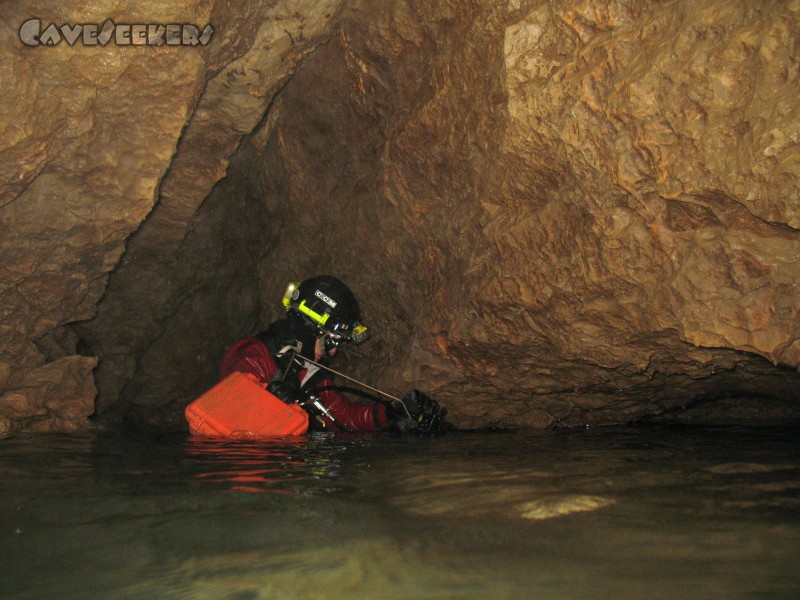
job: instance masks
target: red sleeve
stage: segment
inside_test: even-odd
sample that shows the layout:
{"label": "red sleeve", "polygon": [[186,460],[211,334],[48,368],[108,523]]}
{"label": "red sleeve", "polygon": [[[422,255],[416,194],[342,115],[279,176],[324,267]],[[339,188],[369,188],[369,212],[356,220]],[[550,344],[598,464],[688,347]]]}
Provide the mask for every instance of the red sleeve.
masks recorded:
{"label": "red sleeve", "polygon": [[[388,428],[390,424],[386,412],[386,407],[378,402],[356,403],[350,401],[338,391],[332,390],[326,390],[319,393],[320,400],[337,422],[332,424],[329,418],[325,418],[326,426],[334,431],[365,432],[375,431]],[[324,387],[332,385],[331,379],[324,379],[316,387]],[[342,427],[337,427],[337,423]]]}
{"label": "red sleeve", "polygon": [[233,345],[225,354],[220,369],[220,379],[224,378],[233,372],[249,373],[255,375],[263,385],[268,385],[277,369],[277,365],[265,344],[254,338],[246,338]]}
{"label": "red sleeve", "polygon": [[[371,432],[390,427],[385,405],[376,402],[360,403],[351,402],[339,392],[332,390],[326,390],[319,393],[320,400],[337,422],[332,424],[329,418],[325,418],[326,426],[332,431]],[[277,365],[264,343],[254,338],[246,338],[233,345],[225,354],[220,369],[220,380],[234,372],[249,373],[255,375],[263,385],[268,385],[277,370]],[[331,379],[324,379],[318,383],[316,387],[324,387],[332,385]]]}

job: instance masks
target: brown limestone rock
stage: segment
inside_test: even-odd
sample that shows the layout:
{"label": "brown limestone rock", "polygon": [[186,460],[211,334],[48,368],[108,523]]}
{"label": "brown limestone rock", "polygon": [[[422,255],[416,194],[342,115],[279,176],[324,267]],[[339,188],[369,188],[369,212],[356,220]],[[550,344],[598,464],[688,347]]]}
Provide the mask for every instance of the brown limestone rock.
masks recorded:
{"label": "brown limestone rock", "polygon": [[619,423],[673,414],[722,397],[744,398],[748,419],[762,394],[796,407],[800,360],[800,173],[798,149],[800,78],[797,53],[800,7],[797,2],[568,0],[556,4],[539,0],[224,2],[186,0],[180,3],[103,3],[36,14],[44,21],[101,21],[106,16],[215,24],[215,41],[205,48],[27,48],[20,45],[16,25],[31,16],[12,2],[0,6],[1,76],[16,83],[0,90],[0,358],[0,391],[8,408],[0,427],[61,421],[41,408],[52,387],[37,385],[39,368],[73,370],[76,350],[101,358],[96,372],[101,414],[116,408],[146,423],[179,426],[183,404],[213,380],[224,345],[278,316],[285,283],[323,272],[338,275],[355,289],[374,335],[363,356],[342,355],[342,369],[392,392],[418,386],[440,399],[460,426],[547,426]]}
{"label": "brown limestone rock", "polygon": [[[796,5],[707,2],[508,2],[463,2],[447,4],[410,2],[379,6],[362,1],[337,38],[308,62],[282,93],[285,107],[265,152],[261,185],[278,187],[266,208],[285,214],[282,241],[266,259],[262,285],[264,300],[275,303],[284,283],[323,270],[342,275],[360,295],[375,332],[370,360],[354,359],[352,370],[385,386],[419,386],[441,397],[461,424],[531,426],[602,424],[637,420],[734,393],[753,398],[765,393],[793,402],[798,378],[800,247],[797,216],[799,183],[796,138],[800,81],[794,48],[800,17]],[[266,308],[266,321],[278,311]]]}
{"label": "brown limestone rock", "polygon": [[[6,385],[7,393],[24,395],[34,405],[31,394],[52,393],[67,405],[72,402],[66,388],[60,396],[53,388],[38,386],[38,374],[48,360],[47,372],[63,367],[65,377],[70,376],[72,363],[43,353],[34,343],[63,324],[92,317],[105,286],[105,280],[123,252],[125,240],[140,224],[154,205],[158,184],[169,163],[192,107],[203,86],[204,64],[201,49],[170,47],[142,49],[111,44],[88,47],[80,43],[30,47],[20,41],[19,27],[30,18],[39,18],[44,27],[96,23],[112,16],[119,22],[191,22],[209,17],[190,0],[147,8],[138,2],[94,2],[89,10],[80,3],[42,4],[4,3],[0,10],[0,40],[6,84],[0,92],[0,130],[4,130],[0,176],[0,324],[2,332],[0,359],[15,365]],[[61,418],[56,409],[50,418],[57,429],[59,421],[74,426],[74,413]]]}
{"label": "brown limestone rock", "polygon": [[16,431],[35,431],[39,432],[60,431],[79,431],[87,428],[88,417],[94,413],[94,400],[96,392],[91,375],[92,369],[97,365],[97,359],[77,356],[69,356],[29,371],[23,385],[0,395],[0,437]]}
{"label": "brown limestone rock", "polygon": [[[160,186],[157,206],[127,244],[126,254],[113,275],[94,319],[75,328],[91,349],[104,355],[96,375],[99,389],[98,408],[102,413],[121,398],[134,405],[156,405],[157,418],[181,422],[180,410],[161,409],[177,396],[183,401],[208,386],[217,370],[208,364],[219,359],[221,340],[230,341],[226,328],[228,316],[237,323],[258,309],[252,261],[260,255],[259,238],[267,239],[262,230],[251,231],[264,217],[251,217],[245,208],[251,193],[245,185],[231,186],[229,181],[212,194],[213,187],[226,176],[229,163],[244,136],[261,122],[269,106],[301,60],[332,35],[340,0],[316,1],[301,3],[242,3],[234,8],[221,3],[212,12],[213,23],[219,28],[220,40],[210,46],[208,80]],[[235,48],[227,46],[243,39]]]}
{"label": "brown limestone rock", "polygon": [[[185,0],[178,2],[96,2],[89,8],[78,2],[30,6],[5,2],[0,9],[3,80],[14,83],[0,90],[0,130],[4,130],[0,176],[0,361],[14,366],[3,387],[9,394],[35,388],[36,368],[75,352],[74,344],[54,356],[40,346],[64,324],[92,318],[105,291],[108,274],[116,267],[129,236],[137,231],[158,201],[158,216],[142,234],[144,250],[129,247],[127,253],[161,257],[133,279],[159,275],[151,289],[135,281],[126,288],[136,310],[124,305],[127,318],[112,314],[101,342],[86,349],[113,362],[115,355],[136,364],[137,332],[147,328],[147,318],[164,297],[150,294],[171,277],[162,263],[170,264],[189,218],[223,174],[241,135],[251,130],[294,63],[318,41],[319,31],[335,16],[336,2],[309,2],[306,7],[236,2]],[[105,22],[109,17],[117,23],[180,23],[215,26],[214,42],[206,46],[87,46],[82,44],[28,47],[20,41],[19,26],[30,18],[39,18],[43,27]]]}

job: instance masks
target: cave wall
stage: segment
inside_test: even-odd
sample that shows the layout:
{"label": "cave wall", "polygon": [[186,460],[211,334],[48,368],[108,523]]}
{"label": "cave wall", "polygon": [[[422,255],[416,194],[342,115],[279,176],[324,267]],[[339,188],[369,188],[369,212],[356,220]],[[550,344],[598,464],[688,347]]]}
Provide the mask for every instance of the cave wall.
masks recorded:
{"label": "cave wall", "polygon": [[[98,408],[100,413],[114,404],[134,374],[143,352],[156,343],[168,322],[199,288],[190,271],[201,266],[182,260],[181,247],[195,213],[220,179],[243,135],[250,132],[263,118],[266,108],[300,59],[323,41],[339,10],[338,2],[276,3],[186,1],[169,3],[133,2],[97,2],[89,8],[81,2],[7,2],[0,6],[0,45],[4,57],[1,123],[4,130],[0,187],[0,311],[0,431],[86,428],[99,387]],[[204,46],[86,46],[82,44],[28,47],[20,42],[19,31],[23,21],[38,17],[44,25],[103,23],[110,18],[116,23],[213,24],[213,41]],[[213,301],[251,313],[255,300],[218,299]],[[219,276],[228,277],[237,268],[228,266]],[[185,381],[179,368],[174,381]]]}
{"label": "cave wall", "polygon": [[258,311],[257,262],[271,243],[268,213],[250,210],[247,204],[260,192],[243,177],[228,174],[229,165],[243,137],[259,125],[270,127],[267,111],[301,60],[333,36],[340,3],[331,1],[291,4],[241,2],[235,8],[222,2],[211,20],[228,26],[228,38],[238,43],[237,54],[224,63],[208,64],[208,82],[182,135],[175,156],[161,184],[157,205],[132,237],[93,319],[73,327],[92,353],[104,356],[95,373],[98,385],[97,412],[113,411],[147,426],[183,424],[182,407],[185,398],[193,398],[213,383],[224,346],[234,341],[235,335],[250,329]]}
{"label": "cave wall", "polygon": [[[347,366],[352,371],[390,389],[417,384],[445,401],[460,424],[535,426],[605,424],[682,411],[695,402],[737,396],[766,408],[765,395],[785,399],[796,415],[798,350],[797,118],[798,64],[795,8],[778,3],[611,3],[602,7],[586,2],[508,4],[399,2],[387,7],[358,2],[338,38],[306,62],[283,94],[288,110],[278,119],[262,172],[267,179],[280,156],[291,218],[275,254],[292,256],[290,264],[302,276],[329,267],[354,285],[377,332],[371,348]],[[279,267],[262,270],[262,287],[275,297],[293,271]]]}
{"label": "cave wall", "polygon": [[[109,46],[86,49],[65,44],[32,49],[21,44],[18,31],[23,21],[36,16],[46,23],[62,23],[77,19],[86,22],[113,11],[119,2],[97,2],[91,11],[72,11],[56,8],[53,3],[28,4],[8,2],[0,7],[3,83],[0,100],[3,137],[0,189],[0,360],[0,431],[16,426],[35,429],[85,427],[85,417],[93,412],[94,387],[91,374],[97,358],[75,355],[76,337],[60,329],[63,324],[91,317],[106,285],[107,277],[124,251],[126,238],[141,224],[156,200],[158,185],[169,165],[181,132],[204,85],[202,52],[188,51],[178,64],[168,52],[125,52]],[[175,2],[172,8],[152,15],[162,19],[174,18],[188,22],[209,17],[192,2]],[[148,17],[131,4],[115,14],[137,20]]]}
{"label": "cave wall", "polygon": [[798,12],[797,2],[670,2],[404,1],[387,2],[232,3],[186,1],[168,9],[141,3],[101,3],[89,11],[36,8],[42,21],[161,20],[214,24],[216,37],[204,48],[22,48],[16,30],[32,9],[8,2],[1,7],[5,79],[15,82],[0,92],[4,138],[0,200],[0,292],[2,303],[0,362],[0,430],[80,428],[93,410],[96,379],[98,412],[134,414],[142,422],[179,425],[181,406],[212,381],[224,346],[279,315],[279,298],[287,282],[325,271],[340,276],[357,292],[374,335],[361,356],[345,356],[341,367],[394,392],[416,385],[438,396],[460,425],[543,426],[616,423],[671,413],[700,400],[741,395],[757,405],[763,395],[782,400],[781,415],[796,405],[800,347],[798,174]]}

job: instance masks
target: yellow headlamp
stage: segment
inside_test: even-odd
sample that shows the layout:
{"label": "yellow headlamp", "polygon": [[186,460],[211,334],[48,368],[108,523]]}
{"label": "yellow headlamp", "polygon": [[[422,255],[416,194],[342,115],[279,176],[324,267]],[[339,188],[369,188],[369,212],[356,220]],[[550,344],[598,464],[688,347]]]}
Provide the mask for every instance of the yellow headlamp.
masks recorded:
{"label": "yellow headlamp", "polygon": [[300,285],[300,282],[290,282],[287,287],[282,299],[282,303],[285,308],[289,309],[292,300],[297,300],[299,293],[300,292],[296,293]]}

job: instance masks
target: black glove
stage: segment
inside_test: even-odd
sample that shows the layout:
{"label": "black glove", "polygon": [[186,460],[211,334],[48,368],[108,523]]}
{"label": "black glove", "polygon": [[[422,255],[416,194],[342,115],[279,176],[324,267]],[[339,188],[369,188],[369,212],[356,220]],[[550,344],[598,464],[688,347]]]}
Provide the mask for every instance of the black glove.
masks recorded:
{"label": "black glove", "polygon": [[408,392],[401,398],[401,402],[391,402],[388,413],[393,425],[398,431],[416,431],[422,434],[437,434],[442,433],[451,427],[444,421],[448,409],[440,407],[436,401],[418,390],[414,389]]}
{"label": "black glove", "polygon": [[299,381],[294,377],[290,375],[287,379],[276,379],[270,382],[267,387],[267,391],[271,393],[287,404],[292,404],[298,402],[301,398],[301,394]]}
{"label": "black glove", "polygon": [[413,431],[418,429],[418,423],[413,417],[409,415],[403,403],[399,401],[391,401],[387,407],[387,416],[393,430],[402,433]]}
{"label": "black glove", "polygon": [[436,408],[438,408],[438,403],[425,394],[418,390],[414,389],[409,391],[400,398],[402,402],[411,414],[412,418],[416,418],[421,415],[431,412]]}

